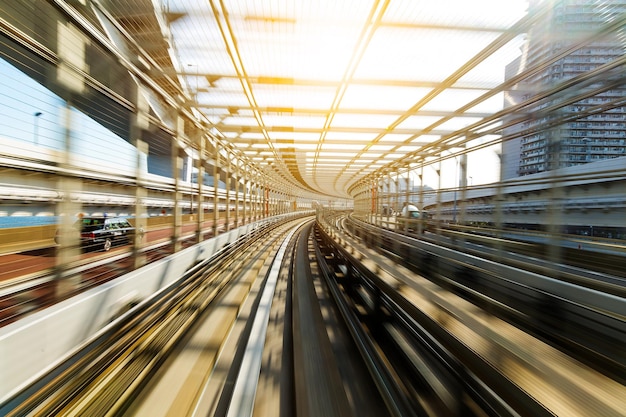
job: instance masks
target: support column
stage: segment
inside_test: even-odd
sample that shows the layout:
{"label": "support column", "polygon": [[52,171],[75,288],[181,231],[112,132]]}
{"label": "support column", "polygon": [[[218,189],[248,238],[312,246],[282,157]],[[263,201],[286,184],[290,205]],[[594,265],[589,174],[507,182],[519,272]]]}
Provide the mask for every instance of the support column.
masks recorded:
{"label": "support column", "polygon": [[146,234],[148,229],[147,224],[147,214],[145,201],[147,194],[145,175],[147,167],[144,166],[144,154],[147,158],[149,147],[147,143],[137,138],[135,145],[137,154],[136,163],[135,209],[135,233],[133,245],[133,257],[134,268],[136,269],[142,266],[146,263],[145,254],[142,252],[147,240]]}
{"label": "support column", "polygon": [[256,190],[257,184],[256,182],[259,174],[255,172],[250,178],[250,186],[249,184],[250,194],[249,198],[250,200],[250,215],[253,222],[257,220],[257,188]]}
{"label": "support column", "polygon": [[384,177],[378,177],[377,182],[378,191],[378,195],[376,209],[376,219],[375,224],[380,226],[382,219],[382,207],[384,204],[385,199],[384,186]]}
{"label": "support column", "polygon": [[142,266],[146,263],[145,254],[142,252],[147,240],[146,234],[148,229],[147,224],[147,213],[145,201],[147,195],[146,180],[145,176],[147,172],[147,160],[149,152],[149,145],[141,139],[142,133],[150,128],[149,117],[149,112],[150,106],[146,98],[139,90],[138,85],[134,84],[135,105],[136,107],[131,120],[130,129],[130,141],[135,146],[136,156],[135,179],[136,177],[135,192],[134,222],[135,232],[133,247],[133,261],[135,269]]}
{"label": "support column", "polygon": [[270,189],[269,183],[267,179],[265,179],[264,185],[265,193],[265,197],[266,217],[268,218],[274,214],[273,212],[273,208],[272,201],[273,201],[271,188]]}
{"label": "support column", "polygon": [[225,195],[225,225],[224,230],[229,232],[230,228],[230,210],[231,204],[230,200],[231,178],[231,154],[229,150],[226,150],[226,175],[225,182],[226,186]]}
{"label": "support column", "polygon": [[391,188],[393,181],[392,176],[392,172],[390,171],[388,172],[387,173],[386,180],[387,184],[386,203],[383,204],[383,213],[381,213],[381,215],[385,215],[385,222],[383,226],[388,227],[389,216],[389,212],[391,205],[391,198],[392,192]]}
{"label": "support column", "polygon": [[236,228],[241,225],[239,213],[240,213],[240,175],[240,162],[237,158],[236,161],[235,184],[235,226]]}
{"label": "support column", "polygon": [[205,139],[202,131],[199,129],[197,138],[198,154],[199,155],[197,163],[198,175],[198,190],[197,205],[196,228],[196,242],[199,243],[203,241],[204,206],[205,201],[204,192],[204,185],[205,169],[204,165],[205,157]]}
{"label": "support column", "polygon": [[184,162],[180,156],[179,137],[184,130],[184,119],[179,116],[177,126],[178,126],[177,135],[172,141],[172,151],[171,149],[173,176],[175,186],[174,193],[173,225],[173,229],[171,239],[174,252],[178,252],[181,248],[180,238],[182,234],[183,219],[182,212],[182,207],[180,203],[182,198],[181,183],[181,170]]}
{"label": "support column", "polygon": [[465,153],[460,156],[460,199],[459,209],[458,224],[465,225],[466,221],[467,194],[467,165],[468,161],[467,154]]}
{"label": "support column", "polygon": [[547,156],[553,161],[549,166],[549,179],[550,183],[547,210],[546,212],[548,223],[547,229],[548,233],[548,259],[554,266],[553,271],[557,277],[561,275],[563,250],[561,245],[562,223],[563,202],[565,198],[565,192],[562,179],[559,175],[558,171],[561,167],[560,155],[561,151],[561,145],[558,139],[558,132],[554,132],[550,131],[548,140],[550,152]]}
{"label": "support column", "polygon": [[393,214],[394,213],[398,206],[400,198],[401,186],[401,182],[400,171],[398,168],[394,182],[395,191],[393,201],[390,205],[390,209],[389,213],[390,221],[394,221]]}
{"label": "support column", "polygon": [[[420,211],[420,213],[425,212],[424,207],[424,161],[422,161],[422,165],[420,167],[420,173],[418,174],[419,180],[418,208]],[[427,224],[429,220],[427,217],[424,222],[420,221],[418,224],[418,235],[424,233],[427,228]]]}
{"label": "support column", "polygon": [[[85,78],[83,74],[89,72],[85,51],[89,40],[73,26],[67,25],[58,25],[56,36],[58,59],[54,82],[63,91],[61,95],[67,99],[65,107],[59,112],[63,115],[61,123],[64,128],[64,150],[60,167],[62,172],[70,172],[73,167],[71,132],[72,132],[72,119],[71,114],[72,96],[85,94]],[[81,177],[70,174],[63,174],[58,179],[58,189],[62,199],[58,206],[60,237],[60,245],[57,249],[55,263],[55,281],[54,289],[56,297],[63,298],[69,295],[80,282],[80,275],[67,276],[67,268],[80,257],[81,251],[79,237],[73,230],[73,224],[76,220],[75,216],[83,209],[79,201],[72,198],[72,193],[79,193],[83,187]]]}
{"label": "support column", "polygon": [[437,211],[436,218],[437,216],[436,223],[436,231],[438,238],[441,236],[441,230],[440,225],[442,221],[441,215],[442,203],[442,197],[441,193],[442,185],[442,160],[440,159],[438,168],[436,172],[438,176],[437,195],[436,200],[436,213]]}
{"label": "support column", "polygon": [[371,192],[371,197],[372,195],[371,202],[369,220],[371,223],[375,223],[376,219],[375,217],[376,215],[376,207],[378,204],[378,183],[375,177],[372,181]]}
{"label": "support column", "polygon": [[[401,206],[398,202],[396,209],[400,211],[404,205],[409,203],[410,195],[409,188],[410,190],[410,165],[407,165],[407,174],[405,182],[406,187],[405,190],[405,195],[404,202]],[[421,234],[422,232],[423,226],[423,222],[420,221],[418,225],[418,233]],[[395,227],[396,229],[400,228],[398,227],[397,216],[396,219]],[[421,207],[420,209],[420,213],[422,211]]]}
{"label": "support column", "polygon": [[271,190],[268,183],[266,178],[264,185],[265,205],[265,216],[266,218],[270,217],[273,213],[272,201],[271,194]]}
{"label": "support column", "polygon": [[263,214],[263,219],[265,219],[269,217],[269,192],[267,187],[267,183],[263,177],[261,184],[261,210]]}
{"label": "support column", "polygon": [[243,214],[242,212],[243,218],[243,223],[246,224],[250,222],[248,218],[248,214],[249,210],[247,209],[249,192],[248,191],[249,184],[248,175],[246,170],[244,170],[243,179]]}
{"label": "support column", "polygon": [[256,181],[258,177],[258,173],[255,173],[253,177],[251,178],[250,189],[251,216],[253,222],[258,220],[257,217],[257,199],[258,195],[257,190],[257,183]]}
{"label": "support column", "polygon": [[[56,283],[54,296],[58,299],[68,296],[80,282],[80,275],[68,276],[67,270],[71,264],[79,259],[81,252],[79,236],[73,232],[77,214],[83,209],[79,201],[72,198],[72,194],[81,192],[83,182],[78,178],[67,175],[61,175],[58,179],[58,189],[62,198],[57,207],[57,215],[60,220],[59,227],[60,233],[59,237],[60,243],[56,250],[55,267],[55,277]],[[72,124],[70,101],[68,101],[62,111],[65,134],[65,148],[60,166],[66,173],[73,167],[72,154],[71,128]]]}
{"label": "support column", "polygon": [[[410,183],[411,185],[410,178],[410,167],[411,166],[407,165],[407,174],[406,181],[405,198],[404,200],[407,204],[409,202],[410,196]],[[398,210],[399,209],[402,207],[398,206]],[[420,209],[421,211],[421,206]]]}
{"label": "support column", "polygon": [[499,159],[501,179],[497,182],[496,187],[494,210],[494,223],[496,235],[496,262],[500,265],[505,263],[504,260],[505,255],[504,251],[504,247],[502,243],[503,221],[504,217],[503,211],[504,193],[504,189],[502,181],[503,165],[503,156],[501,152],[495,151]]}
{"label": "support column", "polygon": [[259,195],[260,191],[259,178],[260,174],[256,173],[254,180],[254,194],[253,199],[254,221],[258,221],[259,219],[259,213],[260,209],[259,204],[260,197]]}
{"label": "support column", "polygon": [[216,140],[215,146],[215,150],[213,172],[213,184],[214,188],[213,199],[213,235],[214,237],[218,235],[219,219],[219,192],[218,194],[219,186],[219,175],[220,155],[220,151],[219,144]]}
{"label": "support column", "polygon": [[258,172],[255,179],[255,221],[262,219],[262,201],[261,186],[260,179],[261,181],[261,176]]}

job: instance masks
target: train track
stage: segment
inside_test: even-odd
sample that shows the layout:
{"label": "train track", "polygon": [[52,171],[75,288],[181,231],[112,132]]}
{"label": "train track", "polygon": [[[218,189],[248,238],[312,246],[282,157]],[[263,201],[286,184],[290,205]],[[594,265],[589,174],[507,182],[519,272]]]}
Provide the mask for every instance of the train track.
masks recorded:
{"label": "train track", "polygon": [[[359,239],[343,233],[330,221],[324,225],[327,245],[331,246],[334,260],[332,270],[345,294],[355,294],[349,298],[357,318],[368,326],[368,334],[379,335],[375,351],[384,352],[387,345],[391,350],[384,356],[390,364],[399,359],[394,367],[404,385],[401,392],[414,394],[406,400],[414,404],[415,415],[561,415],[574,416],[601,415],[620,416],[626,404],[626,389],[619,377],[621,370],[604,373],[586,365],[543,340],[498,317],[498,309],[514,309],[485,297],[482,303],[469,302],[466,295],[449,285],[439,286],[431,276],[415,273],[396,259],[382,256]],[[592,349],[603,345],[605,339],[592,342],[585,347]],[[613,347],[619,349],[620,343],[614,342]],[[415,381],[422,381],[416,386],[409,385]],[[561,331],[558,336],[562,337],[568,331]]]}
{"label": "train track", "polygon": [[[184,347],[203,338],[202,361],[210,363],[223,349],[221,343],[231,331],[252,291],[257,291],[265,282],[266,270],[272,263],[278,244],[283,240],[288,229],[294,227],[293,222],[267,231],[263,238],[249,237],[226,251],[216,260],[195,266],[181,279],[174,292],[157,294],[118,319],[57,368],[3,406],[2,415],[108,415],[131,414],[141,409],[142,404],[150,404],[150,393],[159,392],[159,385],[156,381],[162,377],[167,380],[167,369],[190,353]],[[206,375],[200,379],[186,378],[184,392],[192,392],[191,384],[204,382]],[[183,395],[176,399],[174,406],[179,410],[189,395]],[[165,399],[161,398],[157,407],[167,410]]]}
{"label": "train track", "polygon": [[561,353],[429,281],[380,256],[350,238],[308,221],[295,221],[238,242],[216,259],[195,266],[181,280],[174,293],[158,295],[123,315],[53,371],[0,407],[1,414],[10,416],[44,415],[269,416],[485,416],[618,415],[626,404],[624,386],[580,365]]}
{"label": "train track", "polygon": [[520,415],[544,416],[552,415],[548,409],[495,370],[487,361],[475,354],[409,301],[397,290],[396,286],[387,282],[336,243],[322,230],[318,228],[318,238],[325,258],[331,260],[325,267],[324,276],[346,321],[373,378],[376,382],[388,408],[388,415],[401,416],[431,416],[448,415],[452,416],[491,415],[495,416]]}
{"label": "train track", "polygon": [[142,303],[118,319],[79,350],[73,353],[58,367],[0,406],[0,414],[10,416],[66,415],[205,415],[238,416],[253,414],[291,416],[323,415],[328,417],[355,415],[355,410],[365,406],[368,411],[360,415],[380,415],[386,410],[373,383],[367,383],[367,373],[350,343],[336,328],[340,324],[332,313],[315,270],[318,261],[312,248],[311,221],[290,223],[249,238],[205,265],[198,265],[181,279],[175,293],[158,295]]}
{"label": "train track", "polygon": [[487,229],[456,226],[456,229],[448,228],[441,228],[435,233],[422,236],[425,240],[489,258],[559,279],[622,296],[626,295],[626,251],[625,246],[614,243],[596,242],[589,239],[576,238],[566,239],[558,236],[524,234],[513,230],[497,232]]}

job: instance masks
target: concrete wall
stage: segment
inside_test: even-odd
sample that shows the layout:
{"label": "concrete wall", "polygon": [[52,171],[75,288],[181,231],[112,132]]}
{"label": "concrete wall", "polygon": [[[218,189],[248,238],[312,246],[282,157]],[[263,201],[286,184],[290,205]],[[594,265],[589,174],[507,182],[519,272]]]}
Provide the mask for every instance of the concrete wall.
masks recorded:
{"label": "concrete wall", "polygon": [[267,221],[261,221],[240,227],[141,268],[51,307],[31,315],[19,321],[0,328],[0,403],[5,401],[30,380],[54,365],[73,352],[79,345],[103,329],[130,303],[146,300],[155,293],[177,282],[187,269],[199,261],[209,258],[227,244],[250,232]]}

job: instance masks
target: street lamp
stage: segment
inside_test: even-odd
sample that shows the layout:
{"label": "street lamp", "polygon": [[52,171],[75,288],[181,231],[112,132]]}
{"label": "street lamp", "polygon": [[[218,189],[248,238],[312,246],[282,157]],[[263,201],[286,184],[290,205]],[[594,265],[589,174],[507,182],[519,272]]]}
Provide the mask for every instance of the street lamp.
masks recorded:
{"label": "street lamp", "polygon": [[41,117],[43,113],[38,111],[34,113],[34,141],[35,145],[38,145],[38,122],[40,115]]}

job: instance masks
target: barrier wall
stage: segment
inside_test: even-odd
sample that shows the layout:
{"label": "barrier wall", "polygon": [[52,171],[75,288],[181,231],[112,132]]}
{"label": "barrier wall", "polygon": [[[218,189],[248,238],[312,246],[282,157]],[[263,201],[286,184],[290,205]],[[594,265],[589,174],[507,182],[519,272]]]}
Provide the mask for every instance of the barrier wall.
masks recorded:
{"label": "barrier wall", "polygon": [[[22,251],[42,249],[55,246],[54,237],[59,225],[53,224],[48,225],[5,228],[0,228],[0,255],[14,253]],[[155,216],[146,218],[147,228],[148,232],[173,226],[173,216]],[[195,215],[186,214],[181,216],[183,224],[194,224],[195,220]],[[206,221],[212,221],[212,212],[205,216]],[[134,225],[135,219],[129,218],[130,223]],[[224,213],[220,213],[220,220],[225,217]]]}
{"label": "barrier wall", "polygon": [[74,351],[79,345],[104,328],[130,304],[144,300],[159,291],[177,282],[186,270],[198,262],[209,258],[226,245],[235,241],[266,222],[276,219],[252,223],[222,234],[148,265],[25,318],[0,329],[0,403],[4,402],[29,381],[54,366]]}

